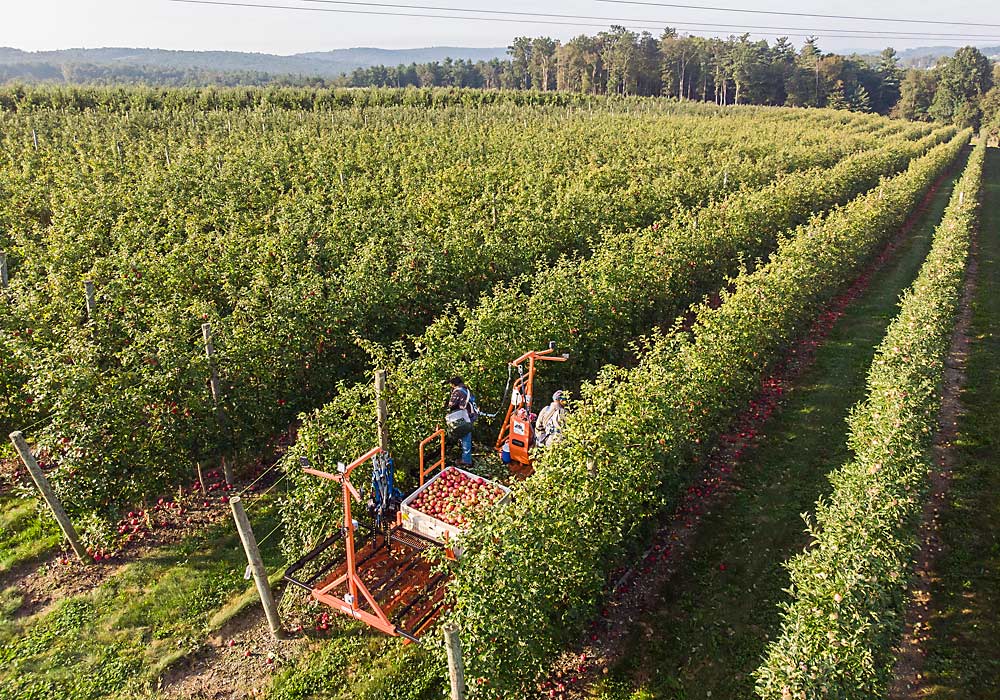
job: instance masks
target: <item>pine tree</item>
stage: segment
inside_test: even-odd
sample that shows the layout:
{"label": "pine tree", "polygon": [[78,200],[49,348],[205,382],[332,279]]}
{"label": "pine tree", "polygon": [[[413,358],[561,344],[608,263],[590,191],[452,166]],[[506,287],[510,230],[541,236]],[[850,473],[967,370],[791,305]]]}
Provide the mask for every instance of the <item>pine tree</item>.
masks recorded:
{"label": "pine tree", "polygon": [[838,80],[828,94],[826,106],[832,109],[849,109],[851,106],[846,96],[843,82]]}
{"label": "pine tree", "polygon": [[851,111],[860,112],[871,112],[872,108],[870,95],[865,87],[859,84],[852,93],[850,101],[850,107]]}

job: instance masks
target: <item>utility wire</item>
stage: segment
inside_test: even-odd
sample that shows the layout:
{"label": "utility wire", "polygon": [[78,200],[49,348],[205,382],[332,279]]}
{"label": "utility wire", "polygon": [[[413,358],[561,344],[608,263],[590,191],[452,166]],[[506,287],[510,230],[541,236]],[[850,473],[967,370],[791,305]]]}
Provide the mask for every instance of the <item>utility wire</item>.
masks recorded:
{"label": "utility wire", "polygon": [[[607,28],[608,25],[577,21],[562,21],[539,19],[532,20],[501,17],[484,17],[369,10],[356,10],[321,7],[309,7],[260,3],[256,4],[229,0],[166,0],[170,2],[210,6],[220,6],[322,12],[346,14],[439,19],[527,24],[537,25],[542,24],[553,25]],[[799,36],[824,35],[837,38],[878,39],[934,39],[942,36],[931,34],[913,34],[904,36],[888,33],[876,36],[869,34],[830,34],[829,31],[837,32],[850,30],[826,30],[822,32],[802,32]],[[640,29],[663,28],[664,22],[646,25],[628,24],[625,28]],[[755,31],[754,34],[773,36],[789,36],[788,32]],[[688,25],[679,25],[673,28],[687,29]],[[979,38],[994,38],[982,35],[975,35]],[[473,13],[477,10],[466,10]]]}
{"label": "utility wire", "polygon": [[267,488],[257,494],[255,498],[247,502],[246,507],[247,510],[254,506],[269,493],[279,484],[289,477],[289,473],[286,472]]}
{"label": "utility wire", "polygon": [[[600,20],[612,23],[626,22],[631,23],[653,24],[659,27],[673,24],[672,22],[653,19],[630,18],[505,10],[476,9],[457,7],[343,0],[296,0],[304,3],[404,9],[430,10],[448,12],[463,12],[494,15],[508,15],[565,19]],[[879,35],[886,34],[913,36],[919,38],[944,37],[970,38],[971,37],[1000,40],[996,35],[926,32],[908,32],[888,30],[859,30],[840,28],[820,29],[816,28],[742,24],[738,26],[731,23],[714,23],[687,21],[680,23],[687,27],[698,27],[752,29],[761,29],[809,33],[816,32],[829,32]]]}
{"label": "utility wire", "polygon": [[265,542],[273,535],[283,526],[283,522],[279,522],[272,530],[257,542],[258,548]]}
{"label": "utility wire", "polygon": [[256,479],[243,489],[243,490],[240,494],[241,498],[268,474],[282,463],[285,458],[283,454],[277,461],[260,474],[258,475]]}
{"label": "utility wire", "polygon": [[20,428],[20,432],[25,433],[39,426],[43,423],[55,417],[56,413],[52,413],[40,419],[28,426],[23,428]]}
{"label": "utility wire", "polygon": [[817,18],[832,19],[920,24],[932,24],[956,26],[989,27],[998,28],[1000,24],[993,24],[981,22],[915,19],[825,14],[739,8],[655,2],[644,0],[593,0],[602,3],[625,5],[634,5],[724,12]]}
{"label": "utility wire", "polygon": [[[372,10],[356,10],[321,7],[311,7],[269,4],[254,4],[229,0],[166,0],[170,2],[201,5],[243,7],[269,9],[279,9],[299,11],[325,12],[343,14],[372,15],[378,16],[468,20],[528,24],[550,24],[568,26],[582,26],[606,28],[607,24],[520,19],[414,13],[392,12]],[[645,29],[649,27],[631,25],[631,28]]]}
{"label": "utility wire", "polygon": [[[653,19],[641,19],[634,17],[605,17],[590,15],[574,15],[549,12],[525,12],[513,10],[480,10],[463,7],[446,7],[430,5],[412,5],[399,3],[365,2],[346,0],[297,0],[297,2],[317,3],[323,5],[351,5],[365,7],[384,7],[417,10],[431,10],[445,12],[471,12],[490,15],[516,15],[522,17],[554,17],[560,19],[574,19],[601,20],[612,23],[631,22],[656,25],[660,27],[674,23]],[[990,39],[996,41],[1000,38],[992,34],[952,34],[941,32],[920,32],[905,32],[882,29],[818,29],[814,27],[786,27],[761,24],[741,24],[737,29],[772,29],[782,31],[810,33],[815,32],[847,32],[855,34],[887,34],[911,36],[918,38],[928,38],[949,37]],[[715,27],[733,29],[735,25],[715,22],[681,22],[684,27]],[[883,37],[873,36],[877,39]]]}

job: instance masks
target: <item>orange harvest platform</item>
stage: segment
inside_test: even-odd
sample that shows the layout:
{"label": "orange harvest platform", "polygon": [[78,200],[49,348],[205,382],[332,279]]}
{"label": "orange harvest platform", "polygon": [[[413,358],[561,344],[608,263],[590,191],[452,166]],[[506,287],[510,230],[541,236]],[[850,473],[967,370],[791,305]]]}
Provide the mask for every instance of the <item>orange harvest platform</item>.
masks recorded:
{"label": "orange harvest platform", "polygon": [[[449,575],[438,570],[426,555],[431,548],[444,548],[441,543],[405,527],[398,513],[398,504],[389,508],[395,521],[385,527],[362,528],[352,516],[352,501],[361,503],[361,495],[351,483],[350,474],[360,466],[371,460],[375,471],[392,467],[383,448],[375,448],[346,466],[338,464],[338,474],[332,474],[309,468],[304,469],[306,473],[340,482],[343,494],[343,524],[336,532],[287,569],[284,579],[309,592],[313,598],[388,635],[401,637],[408,642],[418,642],[421,636],[446,609],[445,588]],[[444,431],[437,431],[421,445],[420,485],[429,473],[444,467]],[[425,445],[435,438],[441,441],[441,458],[425,471],[423,458]],[[391,486],[381,495],[387,497]]]}

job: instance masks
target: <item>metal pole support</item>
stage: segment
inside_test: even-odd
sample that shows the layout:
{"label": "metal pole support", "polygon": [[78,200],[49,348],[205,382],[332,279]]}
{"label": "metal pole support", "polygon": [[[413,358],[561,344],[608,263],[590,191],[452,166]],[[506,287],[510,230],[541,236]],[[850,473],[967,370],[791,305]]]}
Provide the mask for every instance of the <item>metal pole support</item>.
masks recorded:
{"label": "metal pole support", "polygon": [[7,289],[9,285],[9,278],[7,256],[5,252],[0,251],[0,289]]}
{"label": "metal pole support", "polygon": [[388,452],[389,448],[388,415],[387,403],[385,399],[386,379],[386,370],[377,370],[375,373],[375,390],[377,410],[377,425],[379,436],[379,443],[381,448]]}
{"label": "metal pole support", "polygon": [[455,625],[449,624],[444,627],[444,635],[448,661],[451,696],[451,700],[464,700],[466,687],[464,677],[464,667],[458,629]]}
{"label": "metal pole support", "polygon": [[264,566],[254,534],[240,497],[236,496],[232,498],[230,502],[239,535],[242,542],[272,635],[276,639],[282,639],[284,635],[277,609],[271,590],[266,570]]}
{"label": "metal pole support", "polygon": [[20,430],[10,433],[10,438],[21,459],[46,502],[75,553],[81,562],[89,563],[89,557],[65,511],[34,457]]}
{"label": "metal pole support", "polygon": [[[227,425],[227,418],[224,408],[221,404],[221,394],[220,381],[215,360],[215,354],[210,323],[204,323],[202,327],[206,356],[209,362],[210,374],[209,385],[216,412],[217,425],[225,429]],[[235,482],[231,467],[224,455],[221,460],[224,476],[227,485],[231,485]]]}
{"label": "metal pole support", "polygon": [[95,287],[93,282],[87,279],[84,283],[85,296],[86,300],[86,309],[89,320],[94,320],[96,309],[96,300]]}

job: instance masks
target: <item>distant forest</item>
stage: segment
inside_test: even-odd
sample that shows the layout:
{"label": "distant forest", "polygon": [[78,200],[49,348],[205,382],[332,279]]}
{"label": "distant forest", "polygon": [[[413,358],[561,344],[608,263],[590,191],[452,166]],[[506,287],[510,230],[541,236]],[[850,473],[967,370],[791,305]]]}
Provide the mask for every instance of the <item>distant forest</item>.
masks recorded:
{"label": "distant forest", "polygon": [[405,66],[360,68],[353,71],[342,84],[348,87],[389,86],[443,86],[577,92],[587,94],[661,96],[717,103],[822,107],[889,114],[904,118],[980,125],[986,108],[989,120],[997,110],[997,92],[987,95],[1000,80],[1000,71],[981,50],[967,46],[950,57],[940,57],[932,68],[902,69],[897,51],[889,47],[876,56],[845,56],[821,51],[816,39],[808,39],[798,51],[787,39],[751,41],[748,35],[724,39],[681,36],[669,27],[658,39],[648,33],[637,34],[619,26],[593,36],[582,35],[564,43],[545,37],[517,37],[508,49],[509,60],[435,62]]}

